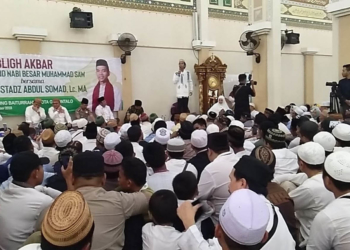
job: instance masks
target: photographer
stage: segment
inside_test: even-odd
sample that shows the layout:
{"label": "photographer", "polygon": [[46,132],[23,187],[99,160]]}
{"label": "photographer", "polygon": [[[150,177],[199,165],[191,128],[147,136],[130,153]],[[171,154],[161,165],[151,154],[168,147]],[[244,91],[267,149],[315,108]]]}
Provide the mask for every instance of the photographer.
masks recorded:
{"label": "photographer", "polygon": [[[235,86],[230,94],[230,96],[234,98],[235,100],[235,106],[234,110],[235,114],[235,118],[236,120],[240,120],[242,113],[247,112],[245,113],[250,113],[249,101],[249,97],[250,95],[254,97],[256,96],[254,85],[258,84],[256,83],[258,82],[251,80],[247,85],[247,78],[246,74],[240,74],[238,79],[240,84]],[[251,79],[251,74],[250,77]]]}
{"label": "photographer", "polygon": [[342,76],[345,78],[339,81],[339,86],[337,91],[337,95],[340,100],[341,106],[342,106],[342,110],[343,116],[346,112],[346,109],[347,111],[350,107],[350,64],[343,66]]}

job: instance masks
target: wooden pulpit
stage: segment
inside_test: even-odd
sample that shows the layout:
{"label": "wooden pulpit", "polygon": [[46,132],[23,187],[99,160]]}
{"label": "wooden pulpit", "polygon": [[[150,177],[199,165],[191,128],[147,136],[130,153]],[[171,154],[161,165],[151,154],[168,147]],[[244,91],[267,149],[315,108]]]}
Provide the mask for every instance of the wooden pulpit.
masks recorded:
{"label": "wooden pulpit", "polygon": [[226,77],[226,73],[227,65],[222,63],[222,62],[217,56],[213,55],[211,57],[207,58],[205,62],[199,66],[197,63],[194,67],[198,79],[199,85],[199,106],[201,114],[206,114],[210,107],[217,102],[219,96],[224,94],[223,81]]}

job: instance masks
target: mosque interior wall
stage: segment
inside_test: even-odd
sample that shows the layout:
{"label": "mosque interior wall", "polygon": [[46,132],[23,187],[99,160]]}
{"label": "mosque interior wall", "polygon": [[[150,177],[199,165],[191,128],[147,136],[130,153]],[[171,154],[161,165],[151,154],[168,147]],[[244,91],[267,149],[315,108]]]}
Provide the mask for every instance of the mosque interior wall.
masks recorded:
{"label": "mosque interior wall", "polygon": [[[132,99],[142,99],[146,113],[155,112],[159,115],[169,117],[169,111],[172,103],[176,102],[176,94],[171,75],[178,69],[177,63],[180,58],[185,59],[187,63],[187,67],[192,73],[195,89],[189,104],[191,111],[198,111],[198,86],[193,67],[197,62],[198,52],[192,50],[191,43],[193,38],[192,25],[192,16],[188,14],[188,8],[185,12],[177,11],[171,13],[154,11],[150,9],[139,9],[103,6],[65,1],[28,0],[1,0],[2,10],[0,17],[0,54],[20,54],[19,43],[12,35],[12,28],[17,26],[44,28],[48,31],[48,36],[41,43],[41,54],[57,56],[88,57],[113,57],[113,48],[108,42],[108,35],[126,32],[133,33],[137,37],[139,47],[132,52],[131,59],[132,85]],[[302,48],[307,47],[317,48],[319,52],[315,56],[315,102],[327,101],[329,88],[324,87],[324,82],[337,79],[329,79],[327,72],[329,69],[332,56],[332,31],[328,28],[319,28],[308,25],[307,28],[290,26],[287,22],[287,27],[300,34],[301,45],[286,45],[282,52],[282,83],[286,96],[284,105],[290,102],[303,103],[303,91],[304,80]],[[238,41],[248,21],[241,17],[224,19],[211,11],[209,21],[209,40],[215,41],[216,45],[211,52],[220,57],[228,66],[227,74],[236,74],[252,71],[252,57],[247,57],[240,47]],[[73,7],[78,7],[85,11],[93,11],[94,19],[94,27],[90,29],[70,29],[69,24],[69,13]],[[7,124],[14,125],[22,121],[24,117],[13,117]],[[240,15],[245,14],[245,10],[241,10]]]}

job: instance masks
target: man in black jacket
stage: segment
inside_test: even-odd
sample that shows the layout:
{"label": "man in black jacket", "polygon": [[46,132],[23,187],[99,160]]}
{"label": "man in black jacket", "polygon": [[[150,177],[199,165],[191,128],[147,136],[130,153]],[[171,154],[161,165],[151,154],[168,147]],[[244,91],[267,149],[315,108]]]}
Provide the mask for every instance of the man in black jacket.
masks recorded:
{"label": "man in black jacket", "polygon": [[341,104],[343,111],[342,109],[343,116],[345,115],[346,111],[346,110],[350,109],[350,64],[346,65],[344,65],[343,68],[342,75],[344,78],[339,81],[339,86],[337,92],[337,94],[340,100],[340,104]]}
{"label": "man in black jacket", "polygon": [[189,160],[189,164],[190,163],[195,166],[198,172],[198,181],[199,181],[201,174],[204,169],[210,162],[210,161],[207,154],[207,143],[208,139],[207,138],[207,134],[205,130],[196,130],[192,133],[191,138],[191,144],[196,153],[196,156]]}

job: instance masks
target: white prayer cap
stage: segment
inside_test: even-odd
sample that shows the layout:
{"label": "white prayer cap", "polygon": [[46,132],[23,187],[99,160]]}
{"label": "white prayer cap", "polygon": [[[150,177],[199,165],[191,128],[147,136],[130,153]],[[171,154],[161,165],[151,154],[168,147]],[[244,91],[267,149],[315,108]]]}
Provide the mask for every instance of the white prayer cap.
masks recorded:
{"label": "white prayer cap", "polygon": [[350,141],[350,125],[342,123],[336,125],[332,132],[333,136],[337,139],[341,140],[342,141]]}
{"label": "white prayer cap", "polygon": [[306,111],[306,112],[303,113],[302,116],[310,116],[311,117],[312,116],[311,113]]}
{"label": "white prayer cap", "polygon": [[170,139],[171,134],[170,131],[165,128],[159,128],[156,132],[155,138],[154,141],[157,142],[162,145],[167,145],[167,144]]}
{"label": "white prayer cap", "polygon": [[234,120],[235,122],[235,118],[234,117],[230,115],[231,116],[225,116],[231,121],[230,126]]}
{"label": "white prayer cap", "polygon": [[322,102],[321,106],[326,107],[330,107],[330,101],[326,101]]}
{"label": "white prayer cap", "polygon": [[156,118],[152,124],[152,131],[155,132],[154,129],[155,124],[159,121],[164,120],[161,118]]}
{"label": "white prayer cap", "polygon": [[313,141],[320,144],[324,149],[327,152],[333,152],[334,148],[336,144],[336,140],[332,134],[328,132],[324,131],[322,131],[318,133],[313,137]]}
{"label": "white prayer cap", "polygon": [[299,107],[303,112],[307,112],[308,110],[306,106],[303,105]]}
{"label": "white prayer cap", "polygon": [[300,145],[299,149],[298,150],[298,157],[304,162],[311,165],[316,165],[323,164],[325,160],[325,151],[323,147],[319,144],[315,142],[307,142],[307,143]]}
{"label": "white prayer cap", "polygon": [[207,120],[208,116],[206,114],[203,114],[203,115],[199,117],[205,120]]}
{"label": "white prayer cap", "polygon": [[114,150],[115,146],[119,144],[121,142],[121,138],[120,137],[117,133],[113,132],[108,134],[107,134],[104,140],[104,147],[108,150]]}
{"label": "white prayer cap", "polygon": [[79,119],[72,121],[72,126],[75,127],[80,128],[84,128],[88,123],[88,121],[86,119],[82,118],[80,119]]}
{"label": "white prayer cap", "polygon": [[72,138],[71,133],[67,130],[61,130],[57,132],[54,138],[54,140],[57,146],[63,148],[61,147],[66,147],[72,140]]}
{"label": "white prayer cap", "polygon": [[345,151],[339,151],[329,155],[326,159],[325,164],[325,171],[334,179],[342,182],[349,183],[350,183],[350,153]]}
{"label": "white prayer cap", "polygon": [[254,103],[252,103],[248,104],[254,108],[256,107]]}
{"label": "white prayer cap", "polygon": [[192,114],[191,114],[186,117],[186,121],[188,121],[192,123],[196,120],[196,116]]}
{"label": "white prayer cap", "polygon": [[297,115],[302,116],[304,111],[300,108],[296,106],[295,105],[292,109]]}
{"label": "white prayer cap", "polygon": [[219,219],[220,225],[226,235],[232,240],[239,244],[247,246],[252,246],[258,244],[263,240],[270,217],[268,206],[265,202],[264,199],[254,192],[248,189],[241,189],[232,193],[221,209]]}
{"label": "white prayer cap", "polygon": [[167,144],[167,151],[172,152],[184,152],[185,150],[185,142],[180,138],[173,138],[169,140]]}
{"label": "white prayer cap", "polygon": [[191,142],[192,146],[198,148],[198,149],[205,148],[207,146],[208,140],[208,134],[203,130],[195,130],[191,135]]}
{"label": "white prayer cap", "polygon": [[237,126],[243,129],[244,129],[244,125],[241,121],[235,120],[233,121],[231,121],[230,126],[230,127],[233,126]]}
{"label": "white prayer cap", "polygon": [[210,124],[207,128],[206,130],[208,134],[217,133],[220,131],[219,127],[215,124]]}

